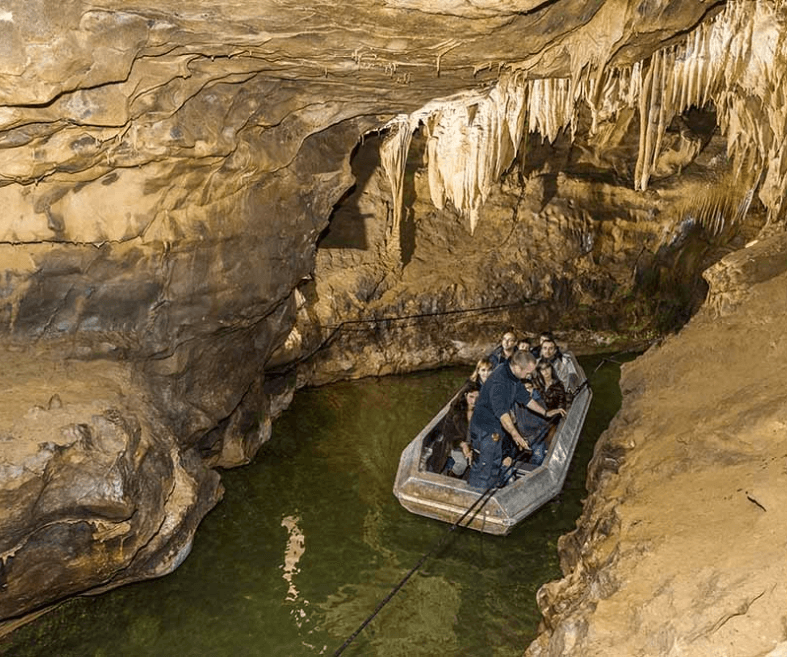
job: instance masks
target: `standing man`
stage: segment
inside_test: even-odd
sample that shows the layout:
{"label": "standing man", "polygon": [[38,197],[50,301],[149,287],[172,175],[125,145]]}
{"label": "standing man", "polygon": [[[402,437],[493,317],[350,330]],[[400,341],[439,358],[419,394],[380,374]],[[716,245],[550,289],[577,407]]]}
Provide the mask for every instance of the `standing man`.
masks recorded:
{"label": "standing man", "polygon": [[518,431],[512,418],[512,411],[516,402],[546,417],[566,414],[562,408],[549,411],[532,398],[522,383],[523,379],[533,372],[536,366],[536,359],[531,353],[517,350],[508,361],[504,362],[493,371],[482,388],[471,419],[470,431],[473,450],[477,453],[472,463],[468,484],[472,487],[485,490],[491,486],[499,484],[503,466],[508,466],[503,460],[503,441],[504,431],[508,433],[519,447],[526,450],[530,449],[528,442]]}

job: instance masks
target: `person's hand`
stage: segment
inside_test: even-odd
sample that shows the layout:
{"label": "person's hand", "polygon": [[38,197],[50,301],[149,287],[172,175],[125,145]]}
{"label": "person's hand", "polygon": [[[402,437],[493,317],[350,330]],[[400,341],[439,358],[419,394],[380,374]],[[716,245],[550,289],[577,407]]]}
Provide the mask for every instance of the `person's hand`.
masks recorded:
{"label": "person's hand", "polygon": [[564,417],[566,416],[566,410],[561,408],[557,408],[559,409],[554,409],[547,411],[546,416],[546,417],[551,418],[557,415]]}

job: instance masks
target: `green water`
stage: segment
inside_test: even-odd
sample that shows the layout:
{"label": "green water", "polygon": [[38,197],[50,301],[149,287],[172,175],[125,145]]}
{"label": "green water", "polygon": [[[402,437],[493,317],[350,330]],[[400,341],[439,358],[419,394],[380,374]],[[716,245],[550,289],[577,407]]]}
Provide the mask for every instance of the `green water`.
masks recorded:
{"label": "green water", "polygon": [[[343,383],[298,392],[291,407],[274,423],[273,437],[251,466],[221,473],[226,489],[224,500],[202,521],[190,556],[177,571],[161,579],[128,586],[103,595],[72,600],[0,641],[0,655],[19,656],[288,656],[333,654],[408,570],[445,534],[449,525],[410,514],[400,506],[391,491],[400,452],[467,376],[467,369],[447,369],[425,373]],[[438,556],[429,560],[342,654],[348,656],[518,656],[535,634],[540,617],[534,600],[537,588],[560,575],[556,547],[558,536],[573,529],[581,512],[586,468],[595,442],[620,406],[619,367],[606,362],[590,379],[595,396],[561,496],[519,525],[508,537],[495,537],[458,529]],[[593,372],[601,357],[581,359],[587,373]]]}

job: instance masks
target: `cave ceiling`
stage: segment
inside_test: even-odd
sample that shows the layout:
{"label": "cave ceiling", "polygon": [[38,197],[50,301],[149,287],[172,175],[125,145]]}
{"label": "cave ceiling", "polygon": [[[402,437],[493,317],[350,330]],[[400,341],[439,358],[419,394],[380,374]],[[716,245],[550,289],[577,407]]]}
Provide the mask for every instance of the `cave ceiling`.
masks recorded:
{"label": "cave ceiling", "polygon": [[352,117],[412,112],[431,100],[493,85],[502,70],[523,69],[529,77],[568,77],[590,64],[631,63],[647,57],[719,10],[718,2],[674,1],[668,2],[443,2],[333,3],[243,2],[205,3],[117,2],[103,4],[7,1],[0,10],[0,144],[4,150],[0,180],[4,183],[93,180],[118,167],[139,167],[156,160],[188,158],[198,167],[209,158],[230,159],[243,140],[260,148],[255,167],[259,173],[283,166],[306,135]]}
{"label": "cave ceiling", "polygon": [[[770,117],[783,92],[774,62],[784,57],[783,17],[776,3],[671,1],[436,2],[422,1],[300,4],[284,2],[165,3],[159,2],[61,3],[8,1],[0,9],[0,198],[11,215],[0,231],[0,239],[10,242],[67,241],[94,243],[135,239],[171,239],[193,233],[169,213],[228,196],[291,164],[306,138],[342,122],[355,121],[357,132],[378,129],[394,116],[432,117],[446,99],[458,99],[465,114],[504,82],[503,95],[530,95],[526,128],[551,139],[570,122],[580,105],[592,107],[594,124],[618,115],[622,102],[656,124],[696,103],[721,102],[730,144],[755,160],[763,172],[763,201],[778,215],[786,159],[776,142],[784,133],[782,112]],[[658,156],[659,136],[642,132],[635,187],[647,188],[650,168]],[[471,216],[486,194],[482,180],[478,188],[434,192],[438,206],[443,196]],[[109,206],[100,200],[114,176],[123,176],[122,190]],[[482,175],[495,178],[510,159],[500,156],[494,171]],[[671,89],[683,94],[670,102],[658,97]],[[693,58],[700,63],[690,70],[680,64]],[[755,106],[773,95],[772,108]],[[711,57],[722,61],[714,69],[706,65]],[[86,209],[98,209],[93,219],[86,218]],[[118,203],[136,207],[118,213]],[[765,114],[764,129],[755,125]],[[709,38],[714,23],[722,26]],[[85,186],[99,180],[104,187]]]}
{"label": "cave ceiling", "polygon": [[[783,3],[771,0],[718,2],[672,1],[432,2],[415,0],[381,3],[176,3],[157,2],[63,3],[7,1],[0,8],[0,249],[8,267],[0,319],[9,331],[69,333],[89,325],[134,334],[153,351],[171,351],[175,325],[181,333],[174,342],[187,342],[191,325],[208,334],[239,319],[247,326],[272,312],[313,269],[313,249],[333,210],[354,179],[347,160],[368,133],[382,133],[381,160],[393,192],[394,222],[402,213],[402,187],[411,139],[417,130],[425,137],[430,196],[436,208],[457,208],[472,233],[491,189],[521,150],[529,132],[553,143],[560,134],[575,138],[587,168],[624,174],[628,188],[644,192],[655,178],[680,171],[704,145],[702,140],[665,133],[688,109],[712,107],[745,208],[756,191],[771,220],[782,218],[787,161],[784,74],[787,64]],[[96,284],[117,292],[111,303],[75,303],[68,320],[56,305],[30,301],[29,290],[43,290],[42,277],[54,282],[44,297],[91,297]],[[261,262],[252,285],[239,262]],[[105,318],[111,304],[125,306],[122,321]],[[66,283],[60,271],[79,270],[81,278]],[[78,248],[111,246],[97,254]],[[133,300],[124,289],[134,284]]]}

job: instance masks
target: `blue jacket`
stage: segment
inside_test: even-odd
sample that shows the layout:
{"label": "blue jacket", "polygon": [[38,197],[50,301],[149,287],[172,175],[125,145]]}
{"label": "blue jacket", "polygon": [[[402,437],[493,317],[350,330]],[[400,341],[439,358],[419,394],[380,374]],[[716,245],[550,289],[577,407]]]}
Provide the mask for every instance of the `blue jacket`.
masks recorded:
{"label": "blue jacket", "polygon": [[526,406],[532,398],[520,380],[513,374],[509,362],[505,362],[493,371],[482,388],[471,420],[470,431],[473,442],[473,448],[477,449],[475,443],[477,439],[487,434],[498,433],[503,436],[503,429],[500,419],[503,415],[512,410],[516,402]]}

